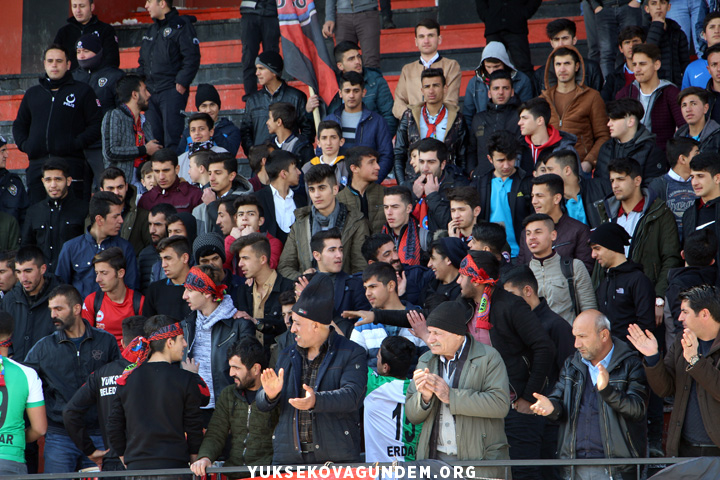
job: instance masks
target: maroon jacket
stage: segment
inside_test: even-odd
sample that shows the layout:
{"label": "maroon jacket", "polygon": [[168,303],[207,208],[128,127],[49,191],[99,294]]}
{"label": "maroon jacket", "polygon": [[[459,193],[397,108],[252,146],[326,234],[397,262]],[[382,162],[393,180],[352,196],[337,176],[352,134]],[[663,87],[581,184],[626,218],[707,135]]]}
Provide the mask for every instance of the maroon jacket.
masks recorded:
{"label": "maroon jacket", "polygon": [[[651,125],[645,124],[646,128],[656,135],[656,145],[665,153],[667,141],[674,136],[677,128],[686,124],[677,101],[678,95],[680,91],[675,85],[665,80],[660,80],[660,84],[658,88],[652,96],[650,101],[651,109],[650,117]],[[636,80],[622,88],[616,95],[616,99],[625,98],[639,99],[640,93],[639,84]]]}
{"label": "maroon jacket", "polygon": [[138,207],[149,211],[154,206],[161,203],[167,203],[172,205],[176,208],[178,212],[184,212],[191,213],[194,208],[201,203],[202,189],[180,180],[179,176],[174,183],[168,189],[163,189],[158,185],[141,196]]}

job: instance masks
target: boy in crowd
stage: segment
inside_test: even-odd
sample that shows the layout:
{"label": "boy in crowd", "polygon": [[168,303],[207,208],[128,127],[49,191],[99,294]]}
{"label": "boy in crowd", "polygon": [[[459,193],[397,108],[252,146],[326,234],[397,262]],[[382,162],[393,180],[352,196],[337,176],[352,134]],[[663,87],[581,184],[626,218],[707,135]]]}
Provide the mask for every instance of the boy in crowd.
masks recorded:
{"label": "boy in crowd", "polygon": [[554,150],[574,149],[577,139],[574,135],[559,130],[550,124],[552,112],[549,104],[543,97],[530,99],[519,107],[520,117],[518,123],[521,134],[524,138],[521,142],[523,147],[520,168],[526,172],[532,172],[540,161],[550,156]]}
{"label": "boy in crowd", "polygon": [[[720,155],[716,152],[707,152],[696,155],[690,162],[691,182],[694,192],[697,197],[692,205],[684,212],[682,220],[683,238],[688,238],[692,232],[705,228],[709,228],[713,230],[718,238],[720,238],[720,209],[718,205],[720,201]],[[720,252],[716,252],[716,263],[720,264]]]}
{"label": "boy in crowd", "polygon": [[179,173],[178,157],[174,150],[169,148],[163,148],[153,155],[151,159],[156,185],[142,196],[138,204],[139,207],[149,211],[154,206],[160,203],[168,203],[172,205],[180,212],[191,212],[193,208],[201,203],[202,190],[181,179]]}
{"label": "boy in crowd", "polygon": [[138,193],[137,201],[138,203],[142,195],[143,194],[151,190],[157,184],[154,173],[152,170],[152,161],[147,161],[142,164],[140,171],[140,182],[142,186],[142,192],[139,188]]}
{"label": "boy in crowd", "polygon": [[382,233],[388,234],[392,239],[399,257],[398,263],[413,265],[421,265],[423,257],[429,246],[428,230],[424,229],[412,214],[414,207],[410,190],[402,186],[395,186],[385,189],[383,205],[386,222],[382,229]]}
{"label": "boy in crowd", "polygon": [[7,293],[11,291],[17,282],[17,277],[15,273],[15,258],[16,250],[6,251],[0,252],[0,304]]}
{"label": "boy in crowd", "polygon": [[302,166],[312,159],[314,155],[312,144],[304,134],[295,134],[296,128],[296,112],[295,108],[291,103],[283,102],[278,102],[270,105],[268,112],[268,119],[266,123],[270,136],[270,140],[274,145],[278,149],[290,152],[296,155],[300,160]]}
{"label": "boy in crowd", "polygon": [[[235,199],[233,206],[235,210],[235,220],[236,224],[225,238],[224,242],[226,258],[224,267],[231,269],[237,273],[237,260],[233,259],[232,248],[234,241],[246,235],[258,232],[265,221],[265,212],[254,194],[247,194],[241,195]],[[276,269],[283,249],[283,243],[268,232],[263,232],[268,240],[271,250],[269,261],[270,268]]]}
{"label": "boy in crowd", "polygon": [[683,77],[681,88],[684,89],[690,86],[696,86],[701,88],[705,88],[711,79],[712,72],[708,70],[710,49],[720,42],[720,12],[716,11],[707,14],[702,22],[702,37],[707,43],[707,47],[704,58],[699,58],[688,65],[685,70]]}
{"label": "boy in crowd", "polygon": [[249,181],[255,192],[259,191],[261,188],[269,183],[268,175],[265,166],[268,159],[269,155],[275,148],[270,145],[262,144],[251,147],[249,152],[247,153],[249,165],[253,174]]}
{"label": "boy in crowd", "polygon": [[197,150],[188,155],[188,182],[195,186],[202,189],[204,194],[206,189],[210,187],[210,175],[208,170],[209,166],[209,162],[212,152],[208,150]]}
{"label": "boy in crowd", "polygon": [[[213,144],[224,149],[234,156],[237,154],[241,142],[240,131],[236,125],[228,118],[219,116],[221,108],[221,102],[219,94],[216,88],[210,84],[204,83],[198,85],[195,95],[195,105],[198,112],[208,114],[211,118],[214,124],[211,140]],[[181,154],[187,151],[191,143],[194,142],[188,125],[183,133],[178,146],[178,153]]]}
{"label": "boy in crowd", "polygon": [[717,153],[720,149],[720,124],[711,118],[706,118],[709,108],[709,92],[705,89],[698,87],[688,87],[680,92],[678,96],[678,102],[680,106],[683,117],[687,123],[679,128],[675,133],[675,137],[688,137],[697,140],[700,144],[699,148],[700,152],[710,152]]}
{"label": "boy in crowd", "polygon": [[624,28],[619,32],[617,40],[617,46],[623,58],[623,63],[617,66],[614,71],[610,74],[605,75],[605,82],[602,88],[601,95],[605,102],[609,102],[615,99],[618,92],[624,87],[630,84],[635,80],[634,70],[632,59],[632,50],[635,45],[644,43],[645,37],[645,33],[642,27],[633,25]]}
{"label": "boy in crowd", "polygon": [[[645,12],[650,16],[651,22],[646,28],[646,43],[657,45],[662,53],[662,64],[658,77],[669,81],[676,85],[680,85],[683,79],[683,74],[689,64],[688,45],[688,39],[685,33],[677,22],[667,16],[671,7],[670,0],[646,0],[644,8]],[[695,31],[694,24],[692,30]]]}
{"label": "boy in crowd", "polygon": [[188,121],[188,127],[190,134],[191,141],[188,145],[188,150],[181,153],[178,158],[179,170],[178,176],[187,181],[192,181],[188,173],[189,167],[189,156],[198,151],[207,150],[219,153],[227,152],[227,150],[221,147],[215,145],[212,139],[214,134],[214,122],[210,115],[203,113],[196,113],[191,115]]}
{"label": "boy in crowd", "polygon": [[340,155],[340,150],[346,142],[343,136],[343,129],[337,121],[325,119],[318,126],[318,145],[321,150],[321,155],[314,157],[307,163],[302,166],[302,173],[307,175],[307,171],[314,165],[326,164],[334,168],[337,184],[345,186],[349,183],[349,174],[344,155]]}
{"label": "boy in crowd", "polygon": [[447,226],[448,236],[459,238],[466,243],[470,242],[472,238],[472,231],[481,212],[481,198],[476,188],[472,186],[461,186],[451,190],[446,194],[450,204],[450,213],[451,219]]}
{"label": "boy in crowd", "polygon": [[190,312],[188,305],[182,298],[184,291],[184,283],[190,269],[191,249],[189,240],[182,236],[175,235],[163,239],[157,244],[157,249],[160,254],[162,269],[166,277],[151,283],[145,293],[146,297],[143,309],[143,316],[150,317],[160,312],[178,319],[185,318]]}
{"label": "boy in crowd", "polygon": [[363,216],[367,218],[370,233],[377,233],[381,231],[385,221],[383,209],[383,197],[384,187],[377,182],[380,170],[378,152],[368,147],[354,147],[348,150],[344,163],[348,166],[350,175],[347,186],[338,193],[337,200],[347,205],[350,209],[362,212]]}

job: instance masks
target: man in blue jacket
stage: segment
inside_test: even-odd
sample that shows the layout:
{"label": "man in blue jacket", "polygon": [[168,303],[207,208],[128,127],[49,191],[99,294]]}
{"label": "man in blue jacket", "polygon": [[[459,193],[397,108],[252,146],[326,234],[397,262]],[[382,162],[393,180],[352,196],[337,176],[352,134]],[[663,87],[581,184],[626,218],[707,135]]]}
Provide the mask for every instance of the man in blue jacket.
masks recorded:
{"label": "man in blue jacket", "polygon": [[336,333],[331,327],[333,306],[333,285],[329,275],[317,274],[309,283],[292,309],[293,324],[291,330],[295,334],[297,344],[287,348],[280,353],[275,369],[266,369],[261,375],[262,388],[256,395],[257,406],[262,412],[280,408],[280,418],[273,437],[273,464],[315,464],[329,461],[339,463],[354,463],[359,461],[361,437],[359,412],[366,388],[367,373],[363,348]]}

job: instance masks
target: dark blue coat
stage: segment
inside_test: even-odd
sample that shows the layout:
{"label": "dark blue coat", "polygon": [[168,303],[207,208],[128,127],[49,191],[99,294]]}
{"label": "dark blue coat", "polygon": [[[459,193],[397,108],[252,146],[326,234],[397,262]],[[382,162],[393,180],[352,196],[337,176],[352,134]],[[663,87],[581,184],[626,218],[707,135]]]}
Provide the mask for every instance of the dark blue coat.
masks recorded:
{"label": "dark blue coat", "polygon": [[[239,128],[231,121],[224,117],[220,117],[214,127],[214,133],[212,140],[216,145],[225,149],[234,156],[236,156],[241,144],[241,137]],[[188,127],[186,127],[178,145],[178,153],[181,154],[188,150],[188,145],[191,141]]]}
{"label": "dark blue coat", "polygon": [[361,273],[350,275],[341,270],[336,276],[334,286],[334,309],[333,316],[335,322],[348,338],[354,326],[354,321],[349,321],[341,317],[342,312],[347,311],[370,310],[371,306],[368,301],[366,296]]}

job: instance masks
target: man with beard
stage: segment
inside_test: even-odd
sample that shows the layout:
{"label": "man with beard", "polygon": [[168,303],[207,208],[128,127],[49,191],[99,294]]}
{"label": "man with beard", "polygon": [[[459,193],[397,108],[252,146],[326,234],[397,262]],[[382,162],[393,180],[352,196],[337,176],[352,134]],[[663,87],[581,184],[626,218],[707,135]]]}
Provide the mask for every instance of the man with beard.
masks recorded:
{"label": "man with beard", "polygon": [[261,372],[269,365],[265,350],[260,342],[255,337],[248,337],[234,343],[227,351],[227,355],[230,373],[235,383],[224,388],[215,403],[215,409],[198,454],[198,460],[191,465],[191,469],[195,475],[204,476],[207,468],[221,455],[226,444],[228,435],[230,435],[230,446],[229,455],[223,466],[260,465],[270,465],[272,460],[272,435],[278,420],[278,410],[263,412],[254,407],[256,394],[261,386]]}
{"label": "man with beard", "polygon": [[140,283],[140,291],[145,292],[151,281],[153,266],[161,259],[156,248],[159,242],[163,239],[167,237],[167,219],[172,216],[177,214],[177,210],[171,205],[166,203],[162,203],[154,206],[150,211],[148,215],[148,229],[151,239],[151,244],[142,249],[137,257],[139,269]]}

